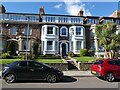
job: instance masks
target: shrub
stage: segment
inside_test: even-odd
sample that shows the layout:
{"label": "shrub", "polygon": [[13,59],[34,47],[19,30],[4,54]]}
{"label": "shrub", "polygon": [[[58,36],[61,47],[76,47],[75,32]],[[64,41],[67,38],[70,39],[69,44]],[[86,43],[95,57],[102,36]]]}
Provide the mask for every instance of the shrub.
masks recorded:
{"label": "shrub", "polygon": [[16,49],[17,45],[15,41],[10,41],[9,43],[8,41],[7,49],[7,53],[8,51],[10,55],[15,55],[16,53]]}
{"label": "shrub", "polygon": [[80,49],[80,56],[88,56],[88,50],[86,49]]}
{"label": "shrub", "polygon": [[12,58],[9,53],[3,53],[2,56],[3,59],[11,59]]}
{"label": "shrub", "polygon": [[41,55],[37,58],[46,59],[60,59],[61,57],[62,56],[58,56],[46,54],[47,55]]}
{"label": "shrub", "polygon": [[68,56],[73,57],[76,55],[72,52],[68,52]]}
{"label": "shrub", "polygon": [[94,56],[95,55],[95,51],[93,50],[89,50],[88,53],[89,56]]}

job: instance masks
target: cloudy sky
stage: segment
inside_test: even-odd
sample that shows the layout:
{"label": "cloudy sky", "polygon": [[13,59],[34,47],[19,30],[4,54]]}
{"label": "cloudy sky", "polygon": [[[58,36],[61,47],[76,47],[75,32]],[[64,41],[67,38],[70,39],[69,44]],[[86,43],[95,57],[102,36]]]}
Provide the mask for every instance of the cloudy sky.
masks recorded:
{"label": "cloudy sky", "polygon": [[70,15],[77,15],[77,14],[81,8],[82,9],[84,10],[84,15],[87,16],[110,16],[117,8],[118,10],[118,2],[82,2],[79,0],[74,0],[74,2],[69,2],[66,0],[61,1],[63,2],[2,2],[2,3],[5,7],[7,12],[25,13],[37,13],[38,15],[39,11],[39,9],[42,5],[44,7],[46,15],[47,14],[55,14]]}

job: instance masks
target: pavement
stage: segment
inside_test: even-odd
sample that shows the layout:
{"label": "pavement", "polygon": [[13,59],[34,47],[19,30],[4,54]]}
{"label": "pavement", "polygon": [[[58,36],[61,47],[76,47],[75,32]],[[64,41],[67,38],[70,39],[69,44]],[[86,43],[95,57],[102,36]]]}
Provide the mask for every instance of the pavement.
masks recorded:
{"label": "pavement", "polygon": [[[92,72],[90,71],[73,71],[69,70],[67,71],[63,71],[64,75],[66,76],[79,77],[94,77],[94,75],[90,73]],[[0,78],[2,74],[2,71],[0,71]]]}
{"label": "pavement", "polygon": [[63,71],[64,75],[68,76],[79,77],[93,77],[95,75],[91,74],[91,71],[71,71],[67,70],[69,71]]}

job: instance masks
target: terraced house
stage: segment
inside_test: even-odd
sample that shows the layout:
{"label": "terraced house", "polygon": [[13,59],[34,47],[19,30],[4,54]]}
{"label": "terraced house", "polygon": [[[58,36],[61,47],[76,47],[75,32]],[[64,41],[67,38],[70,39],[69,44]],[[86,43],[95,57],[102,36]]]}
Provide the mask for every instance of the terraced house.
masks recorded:
{"label": "terraced house", "polygon": [[[6,10],[4,6],[2,5],[0,5],[0,22],[2,22],[0,26],[0,42],[2,42],[0,46],[0,50],[4,52],[9,42],[11,42],[11,41],[16,43],[14,48],[15,48],[16,53],[30,52],[32,51],[33,43],[33,42],[37,42],[39,45],[39,46],[38,50],[40,54],[48,54],[63,55],[67,55],[69,51],[71,51],[76,54],[78,54],[80,53],[80,49],[85,49],[83,48],[89,49],[96,50],[94,51],[99,51],[99,54],[102,54],[101,51],[104,51],[102,47],[98,45],[96,45],[95,30],[96,25],[105,23],[109,21],[115,22],[118,26],[119,28],[120,22],[120,11],[116,10],[112,15],[111,17],[91,16],[84,16],[84,12],[82,8],[80,10],[76,16],[68,15],[60,15],[50,14],[46,14],[44,10],[44,7],[41,7],[39,12],[38,14],[20,13],[12,13],[6,12]],[[120,31],[120,28],[117,29],[119,29],[118,32]],[[28,39],[27,37],[28,35]],[[27,43],[28,41],[28,45]]]}

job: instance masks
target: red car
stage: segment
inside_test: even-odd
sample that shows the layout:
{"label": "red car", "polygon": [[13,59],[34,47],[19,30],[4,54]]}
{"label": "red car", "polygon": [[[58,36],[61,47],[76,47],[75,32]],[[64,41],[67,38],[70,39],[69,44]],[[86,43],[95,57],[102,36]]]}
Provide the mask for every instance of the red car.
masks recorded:
{"label": "red car", "polygon": [[116,78],[120,78],[120,59],[106,59],[104,60],[98,60],[92,64],[91,69],[91,73],[98,77],[102,77],[106,80],[110,82],[114,81]]}

